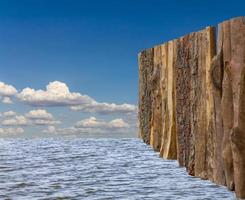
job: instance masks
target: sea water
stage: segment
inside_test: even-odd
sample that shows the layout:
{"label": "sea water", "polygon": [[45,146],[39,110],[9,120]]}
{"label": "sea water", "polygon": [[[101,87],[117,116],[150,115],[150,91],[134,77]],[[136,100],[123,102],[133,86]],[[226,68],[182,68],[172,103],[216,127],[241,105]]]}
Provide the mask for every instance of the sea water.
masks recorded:
{"label": "sea water", "polygon": [[0,199],[27,200],[45,199],[50,200],[55,199],[102,200],[114,200],[118,199],[133,200],[179,200],[229,200],[234,199],[234,194],[230,192],[224,187],[215,185],[211,182],[188,176],[184,168],[179,168],[177,162],[163,159],[148,146],[143,143],[138,139],[95,139],[73,138],[57,138],[55,139],[47,138],[45,139],[0,139]]}

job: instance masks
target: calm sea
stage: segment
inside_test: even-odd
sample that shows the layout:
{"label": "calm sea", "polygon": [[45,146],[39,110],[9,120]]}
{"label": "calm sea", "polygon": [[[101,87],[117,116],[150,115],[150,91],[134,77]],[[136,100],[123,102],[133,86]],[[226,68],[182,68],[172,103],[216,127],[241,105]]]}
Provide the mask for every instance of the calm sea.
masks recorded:
{"label": "calm sea", "polygon": [[104,139],[64,138],[62,139],[0,139],[0,199],[29,200],[43,199],[51,200],[49,199],[110,200],[120,199],[131,200],[179,200],[229,200],[234,199],[234,194],[228,191],[225,187],[217,186],[208,181],[203,181],[199,179],[188,176],[183,168],[179,168],[176,161],[170,161],[159,158],[158,154],[138,139]]}

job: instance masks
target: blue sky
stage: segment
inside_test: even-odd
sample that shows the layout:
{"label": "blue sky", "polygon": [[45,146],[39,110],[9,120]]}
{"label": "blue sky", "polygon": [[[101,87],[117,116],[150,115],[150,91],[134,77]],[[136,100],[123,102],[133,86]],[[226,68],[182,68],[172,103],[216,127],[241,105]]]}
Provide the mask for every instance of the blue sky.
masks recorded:
{"label": "blue sky", "polygon": [[[245,1],[214,1],[208,0],[198,1],[190,0],[186,1],[176,0],[171,1],[157,0],[106,0],[102,1],[96,0],[14,0],[0,0],[0,81],[6,84],[11,85],[19,92],[27,87],[44,90],[49,83],[55,81],[66,84],[70,91],[90,96],[97,102],[115,103],[117,105],[127,104],[132,105],[137,105],[138,97],[138,77],[137,54],[143,49],[203,28],[209,25],[214,25],[226,19],[233,17],[245,15]],[[3,113],[10,110],[24,116],[31,110],[45,110],[60,122],[59,127],[68,127],[80,120],[90,119],[94,122],[92,117],[96,117],[97,123],[98,119],[106,126],[114,119],[122,119],[126,124],[128,115],[135,114],[122,112],[103,114],[96,112],[72,111],[69,104],[64,106],[49,105],[41,106],[19,101],[14,98],[12,104],[0,103],[0,110],[3,118]],[[39,132],[46,128],[40,126],[36,129],[25,126],[24,128],[31,135],[34,131]],[[135,135],[136,129],[130,129],[129,134]],[[7,128],[0,126],[3,130]]]}

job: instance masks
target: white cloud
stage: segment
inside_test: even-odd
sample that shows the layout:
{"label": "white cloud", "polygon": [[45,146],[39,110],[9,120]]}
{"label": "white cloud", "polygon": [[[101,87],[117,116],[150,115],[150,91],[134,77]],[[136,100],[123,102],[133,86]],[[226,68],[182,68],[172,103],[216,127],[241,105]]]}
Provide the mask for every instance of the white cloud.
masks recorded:
{"label": "white cloud", "polygon": [[56,127],[54,126],[48,126],[48,128],[42,131],[45,133],[56,133]]}
{"label": "white cloud", "polygon": [[2,99],[2,103],[8,104],[12,104],[13,103],[10,97],[3,97]]}
{"label": "white cloud", "polygon": [[127,104],[122,104],[120,105],[112,103],[102,103],[98,102],[92,98],[87,95],[83,95],[79,93],[71,92],[66,84],[58,81],[54,81],[49,83],[46,87],[46,90],[37,90],[29,88],[24,89],[16,96],[19,100],[32,106],[70,106],[71,109],[75,111],[79,111],[104,114],[115,113],[123,114],[136,112],[137,109],[135,105]]}
{"label": "white cloud", "polygon": [[79,121],[73,126],[65,128],[58,128],[53,126],[49,126],[47,129],[43,130],[44,133],[48,133],[64,135],[85,135],[85,136],[97,134],[109,134],[114,135],[119,133],[121,134],[128,133],[131,131],[136,131],[132,129],[131,129],[130,125],[127,123],[122,119],[116,119],[109,121],[99,120],[94,117],[90,117],[90,118]]}
{"label": "white cloud", "polygon": [[13,111],[7,111],[2,114],[4,117],[11,117],[16,115],[17,114]]}
{"label": "white cloud", "polygon": [[98,120],[94,117],[90,117],[90,118],[82,120],[76,123],[75,126],[77,128],[96,128],[113,129],[128,128],[129,126],[129,124],[128,124],[121,119],[115,119],[111,121],[107,122],[102,120]]}
{"label": "white cloud", "polygon": [[[39,89],[35,89],[27,87],[18,93],[16,89],[13,86],[0,82],[0,102],[11,103],[13,97],[21,102],[36,107],[40,108],[32,110],[22,115],[11,111],[0,113],[1,119],[0,124],[5,132],[9,133],[13,130],[19,128],[24,131],[21,127],[26,126],[30,126],[30,128],[37,126],[47,126],[47,128],[43,131],[47,133],[77,134],[81,134],[112,133],[128,133],[134,129],[136,124],[135,119],[136,119],[137,107],[134,105],[123,103],[125,104],[117,104],[113,103],[99,102],[87,95],[85,95],[75,92],[71,92],[66,84],[55,80],[47,85],[45,90]],[[100,120],[93,117],[79,121],[70,127],[64,128],[59,128],[60,121],[56,120],[54,116],[46,110],[41,108],[50,106],[65,106],[74,111],[79,111],[88,113],[109,114],[120,114],[123,118],[114,119],[110,121]]]}
{"label": "white cloud", "polygon": [[36,109],[38,110],[33,110],[29,111],[26,115],[27,118],[32,119],[39,119],[52,120],[53,118],[52,114],[47,112],[46,110],[42,109]]}
{"label": "white cloud", "polygon": [[43,109],[39,109],[35,110],[32,110],[25,114],[25,116],[29,119],[31,124],[38,125],[53,125],[61,123],[59,122],[61,121],[56,121],[51,113],[49,113],[45,110]]}
{"label": "white cloud", "polygon": [[68,88],[66,84],[58,81],[53,81],[55,82],[51,82],[46,86],[46,90],[35,90],[30,88],[26,88],[21,91],[17,96],[19,100],[30,105],[35,106],[68,106],[73,105],[86,104],[91,102],[91,98],[90,97],[86,95],[82,95],[78,93],[71,93]]}
{"label": "white cloud", "polygon": [[20,115],[20,116],[17,115],[11,118],[4,119],[1,123],[1,125],[8,126],[24,126],[28,125],[28,123],[27,119],[23,116]]}
{"label": "white cloud", "polygon": [[6,84],[2,82],[0,82],[0,96],[7,97],[13,96],[17,94],[17,90],[11,85]]}
{"label": "white cloud", "polygon": [[53,120],[41,119],[34,119],[36,120],[32,120],[32,124],[37,125],[54,125],[59,124],[62,122]]}
{"label": "white cloud", "polygon": [[17,90],[11,85],[5,84],[4,82],[0,82],[0,99],[2,103],[10,104],[13,103],[11,99],[11,98],[17,94]]}
{"label": "white cloud", "polygon": [[121,114],[128,113],[136,112],[137,109],[135,105],[127,104],[123,104],[119,105],[112,103],[99,103],[94,100],[89,104],[87,104],[75,106],[71,106],[71,109],[75,111],[81,111],[95,113],[106,114],[117,113]]}
{"label": "white cloud", "polygon": [[75,124],[75,127],[80,128],[101,128],[105,126],[106,126],[106,122],[98,120],[94,117],[89,117],[91,118],[85,119],[80,121]]}
{"label": "white cloud", "polygon": [[6,126],[25,126],[30,125],[28,126],[35,125],[55,125],[60,123],[60,121],[55,120],[52,114],[47,112],[47,111],[42,109],[38,109],[36,110],[32,110],[27,113],[24,115],[18,115],[13,111],[8,111],[3,113],[2,115],[4,118],[1,123],[1,125]]}
{"label": "white cloud", "polygon": [[0,128],[0,135],[7,135],[11,134],[12,135],[16,135],[20,134],[24,132],[24,129],[19,127],[17,128]]}
{"label": "white cloud", "polygon": [[110,127],[113,128],[128,128],[129,126],[129,124],[124,121],[124,120],[120,118],[121,119],[115,119],[109,122]]}

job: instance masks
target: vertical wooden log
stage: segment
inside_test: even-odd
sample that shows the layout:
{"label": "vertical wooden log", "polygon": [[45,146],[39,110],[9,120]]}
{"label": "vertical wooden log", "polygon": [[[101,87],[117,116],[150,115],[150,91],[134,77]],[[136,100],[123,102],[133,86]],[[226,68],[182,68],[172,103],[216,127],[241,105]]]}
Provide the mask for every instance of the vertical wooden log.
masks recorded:
{"label": "vertical wooden log", "polygon": [[198,75],[199,68],[198,63],[198,33],[194,33],[190,34],[188,39],[189,41],[189,45],[187,50],[188,56],[187,64],[190,68],[190,84],[189,88],[190,96],[189,102],[190,100],[190,115],[189,113],[190,121],[190,132],[189,141],[187,144],[189,147],[188,157],[189,161],[187,167],[188,172],[192,175],[196,175],[196,156],[197,158],[196,151],[196,136],[198,129],[198,100],[199,102],[200,98],[198,98],[197,93],[201,91],[199,87],[201,82],[200,81]]}
{"label": "vertical wooden log", "polygon": [[[218,184],[223,185],[227,184],[226,183],[222,154],[222,150],[223,130],[223,124],[221,112],[221,98],[222,92],[223,70],[223,32],[219,27],[218,42],[218,50],[217,54],[212,60],[211,65],[210,78],[212,83],[212,87],[214,111],[213,119],[214,127],[213,143],[214,147],[213,172],[213,181]],[[217,48],[213,47],[212,49],[214,50]]]}
{"label": "vertical wooden log", "polygon": [[198,33],[193,33],[189,35],[189,39],[188,58],[188,65],[190,68],[190,89],[189,87],[190,93],[190,100],[189,98],[190,104],[190,115],[189,113],[190,121],[190,136],[189,143],[186,145],[190,146],[189,157],[188,155],[189,161],[189,163],[187,167],[188,173],[192,175],[196,175],[196,136],[198,129],[198,103],[199,97],[198,99],[197,93],[200,92],[200,88],[199,90],[198,87],[200,83],[198,76],[198,51]]}
{"label": "vertical wooden log", "polygon": [[205,63],[206,85],[205,92],[207,93],[205,94],[206,100],[206,132],[207,136],[206,155],[206,160],[207,178],[210,180],[214,181],[214,164],[215,160],[214,156],[215,148],[214,140],[215,134],[215,118],[214,101],[212,89],[212,80],[210,74],[211,70],[211,66],[212,60],[216,53],[215,27],[208,27],[207,26],[205,35],[206,39],[206,44]]}
{"label": "vertical wooden log", "polygon": [[139,118],[139,128],[140,126],[139,132],[140,136],[143,140],[145,143],[149,144],[150,142],[151,119],[152,117],[152,95],[150,77],[153,72],[153,56],[154,54],[153,49],[149,49],[144,51],[139,54],[139,114],[138,112]]}
{"label": "vertical wooden log", "polygon": [[233,128],[233,131],[231,137],[233,154],[234,164],[234,172],[235,190],[237,197],[241,199],[245,199],[245,71],[244,66],[241,75],[241,83],[239,103],[238,124],[238,126]]}
{"label": "vertical wooden log", "polygon": [[175,73],[174,69],[175,49],[175,41],[171,41],[166,44],[162,46],[163,54],[162,53],[163,65],[161,71],[161,88],[163,95],[162,102],[163,122],[164,120],[163,125],[164,123],[163,129],[162,144],[160,154],[163,158],[170,159],[176,159],[177,155],[176,138],[175,113]]}
{"label": "vertical wooden log", "polygon": [[202,31],[197,33],[195,39],[198,41],[192,47],[194,51],[191,60],[195,61],[192,66],[191,81],[191,89],[192,93],[191,104],[191,112],[193,116],[191,121],[192,127],[193,132],[195,140],[195,176],[203,178],[207,177],[205,168],[206,156],[205,157],[206,151],[207,136],[206,133],[206,111],[205,106],[206,108],[205,88],[206,84],[205,80],[206,76],[205,61],[205,52],[206,48],[204,43],[206,38],[202,36],[204,35]]}
{"label": "vertical wooden log", "polygon": [[231,48],[230,31],[230,23],[231,22],[228,21],[224,22],[219,26],[223,35],[223,50],[222,48],[223,56],[224,74],[223,78],[222,87],[222,94],[221,105],[222,111],[223,129],[222,152],[223,161],[227,187],[231,190],[235,190],[234,189],[233,160],[230,137],[233,124],[233,118],[234,114],[233,101],[232,89],[230,71]]}
{"label": "vertical wooden log", "polygon": [[213,175],[212,169],[213,171],[213,125],[212,119],[214,116],[214,110],[211,87],[211,80],[209,75],[211,60],[214,55],[213,46],[215,44],[214,29],[215,28],[209,27],[201,31],[194,33],[192,33],[177,40],[176,74],[176,111],[178,146],[178,157],[181,166],[186,166],[189,174],[204,178],[210,177],[211,180]]}
{"label": "vertical wooden log", "polygon": [[176,73],[175,71],[176,77],[176,121],[177,143],[177,158],[179,162],[180,166],[187,166],[187,161],[188,157],[186,154],[188,146],[187,147],[187,142],[190,132],[190,74],[191,72],[187,62],[188,58],[188,53],[185,49],[188,45],[188,37],[189,36],[178,39],[176,42],[176,58],[175,67]]}
{"label": "vertical wooden log", "polygon": [[[210,74],[211,60],[214,55],[214,51],[212,49],[214,46],[215,40],[214,36],[215,32],[213,27],[207,27],[206,29],[201,31],[197,32],[197,44],[196,42],[193,48],[197,50],[192,53],[193,59],[197,59],[197,65],[193,65],[194,70],[192,74],[193,84],[194,99],[191,101],[196,109],[192,111],[194,116],[196,114],[197,119],[196,123],[197,127],[196,127],[194,132],[195,136],[195,175],[204,179],[210,178],[208,179],[213,180],[213,158],[214,150],[213,137],[214,127],[213,122],[214,104],[212,96]],[[191,123],[194,124],[194,122]]]}
{"label": "vertical wooden log", "polygon": [[162,96],[162,120],[163,120],[161,144],[160,152],[160,156],[164,158],[166,158],[166,146],[167,136],[169,128],[169,117],[168,110],[169,112],[168,105],[168,63],[168,43],[164,43],[166,44],[161,45],[162,53],[161,57],[162,61],[161,74],[160,72],[161,80],[160,85]]}
{"label": "vertical wooden log", "polygon": [[233,127],[231,131],[231,146],[233,159],[234,173],[234,177],[235,189],[237,197],[244,199],[245,197],[245,88],[244,90],[245,84],[245,17],[241,17],[230,20],[230,31],[231,51],[230,64],[229,62],[230,71],[230,75],[232,91],[232,96],[234,113],[233,118]]}
{"label": "vertical wooden log", "polygon": [[153,71],[151,77],[150,84],[151,82],[152,104],[152,112],[151,123],[150,144],[153,148],[156,151],[160,151],[162,134],[162,128],[163,124],[162,117],[162,95],[160,87],[160,76],[162,65],[162,59],[161,46],[157,46],[153,48],[154,53],[153,66]]}
{"label": "vertical wooden log", "polygon": [[243,116],[244,111],[242,111],[244,95],[243,92],[244,80],[243,76],[245,67],[245,29],[244,18],[236,18],[219,24],[219,42],[220,44],[219,51],[222,56],[221,61],[224,75],[222,85],[222,99],[221,103],[222,109],[222,116],[224,133],[222,145],[222,151],[225,175],[227,187],[233,191],[235,188],[236,193],[239,198],[245,198],[245,153],[244,149],[245,143],[245,136],[244,128],[245,120]]}

